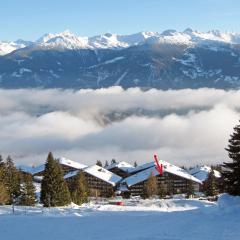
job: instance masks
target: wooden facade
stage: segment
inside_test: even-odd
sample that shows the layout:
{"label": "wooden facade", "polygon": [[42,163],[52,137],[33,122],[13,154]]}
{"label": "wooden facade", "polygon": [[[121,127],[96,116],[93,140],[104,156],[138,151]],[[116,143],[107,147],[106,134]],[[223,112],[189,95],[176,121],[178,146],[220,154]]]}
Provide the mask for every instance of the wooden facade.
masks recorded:
{"label": "wooden facade", "polygon": [[113,185],[109,183],[102,180],[101,179],[89,174],[89,173],[84,172],[85,177],[87,182],[90,193],[90,196],[95,197],[112,197],[114,193],[115,189]]}
{"label": "wooden facade", "polygon": [[[89,192],[90,197],[109,197],[113,196],[115,189],[115,187],[111,184],[86,172],[82,171],[84,175],[88,186]],[[71,183],[76,175],[68,178],[66,180],[69,185],[71,185]],[[80,169],[79,171],[81,171]]]}
{"label": "wooden facade", "polygon": [[[164,187],[165,191],[166,191],[167,195],[171,195],[176,194],[186,193],[188,189],[189,180],[167,172],[164,172],[162,176],[158,175],[159,176],[156,176],[158,188],[159,189],[162,187]],[[145,180],[129,187],[128,187],[132,196],[143,196],[144,184],[146,184],[147,180]],[[195,191],[199,191],[199,184],[194,182],[192,182],[193,186]]]}

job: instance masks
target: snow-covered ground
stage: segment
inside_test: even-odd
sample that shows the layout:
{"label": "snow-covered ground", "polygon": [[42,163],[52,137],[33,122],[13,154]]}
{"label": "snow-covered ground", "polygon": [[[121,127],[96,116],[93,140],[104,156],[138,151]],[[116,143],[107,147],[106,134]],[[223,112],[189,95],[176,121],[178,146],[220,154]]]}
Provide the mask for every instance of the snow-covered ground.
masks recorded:
{"label": "snow-covered ground", "polygon": [[40,207],[29,208],[19,207],[15,208],[15,214],[12,214],[11,206],[0,206],[0,239],[9,240],[21,239],[26,240],[74,240],[78,239],[91,240],[96,239],[103,240],[107,239],[116,240],[153,240],[157,239],[168,240],[240,240],[240,197],[234,198],[223,194],[217,203],[213,203],[205,201],[181,199],[126,201],[124,206],[115,206],[103,202],[86,204],[80,207],[75,205],[63,208],[58,208],[44,209]]}

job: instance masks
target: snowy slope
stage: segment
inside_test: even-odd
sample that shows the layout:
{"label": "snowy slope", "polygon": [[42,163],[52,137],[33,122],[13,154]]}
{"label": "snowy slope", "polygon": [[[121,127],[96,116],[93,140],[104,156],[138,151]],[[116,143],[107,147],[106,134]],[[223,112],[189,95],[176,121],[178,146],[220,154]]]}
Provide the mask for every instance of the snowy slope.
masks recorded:
{"label": "snowy slope", "polygon": [[33,208],[17,207],[15,215],[12,215],[11,206],[0,206],[0,233],[1,239],[10,240],[22,239],[27,240],[44,240],[48,239],[53,240],[73,240],[78,239],[91,240],[95,239],[102,240],[155,240],[159,239],[166,240],[240,240],[240,225],[239,221],[240,207],[240,199],[230,197],[225,194],[217,203],[213,203],[196,200],[162,200],[142,201],[132,206],[117,206],[98,204],[90,204],[80,207],[73,205],[63,208],[42,209],[41,207]]}

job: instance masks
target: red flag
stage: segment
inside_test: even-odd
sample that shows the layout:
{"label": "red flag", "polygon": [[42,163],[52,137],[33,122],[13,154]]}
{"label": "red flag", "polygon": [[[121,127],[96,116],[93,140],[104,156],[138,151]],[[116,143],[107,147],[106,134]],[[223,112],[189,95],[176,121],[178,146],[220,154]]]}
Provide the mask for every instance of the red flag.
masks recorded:
{"label": "red flag", "polygon": [[154,155],[154,157],[157,167],[156,168],[160,174],[161,176],[163,173],[163,165],[161,164],[159,164],[158,160],[157,155]]}

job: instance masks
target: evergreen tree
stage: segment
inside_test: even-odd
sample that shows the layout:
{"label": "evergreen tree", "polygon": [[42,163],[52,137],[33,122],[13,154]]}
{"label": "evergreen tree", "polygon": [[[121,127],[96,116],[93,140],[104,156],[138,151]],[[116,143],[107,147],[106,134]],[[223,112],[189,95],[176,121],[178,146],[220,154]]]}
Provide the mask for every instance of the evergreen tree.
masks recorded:
{"label": "evergreen tree", "polygon": [[111,161],[111,164],[115,164],[116,162],[115,158],[114,160],[113,158]]}
{"label": "evergreen tree", "polygon": [[157,180],[153,173],[153,171],[150,176],[146,182],[145,182],[143,190],[143,197],[145,198],[149,198],[155,195],[157,195],[158,191],[157,184]]}
{"label": "evergreen tree", "polygon": [[230,136],[228,147],[226,149],[228,152],[229,158],[233,161],[229,162],[223,164],[224,171],[223,169],[222,175],[225,187],[225,191],[232,195],[240,195],[240,125],[238,125],[234,127],[234,131],[233,132]]}
{"label": "evergreen tree", "polygon": [[112,188],[109,188],[106,193],[106,197],[109,198],[113,197],[114,196],[114,192]]}
{"label": "evergreen tree", "polygon": [[10,202],[10,196],[8,191],[7,190],[5,182],[5,177],[4,179],[5,173],[5,162],[4,164],[1,154],[0,156],[0,204],[6,204]]}
{"label": "evergreen tree", "polygon": [[213,196],[217,195],[216,183],[216,179],[214,175],[214,171],[212,169],[211,172],[209,174],[207,179],[204,183],[205,192],[206,196]]}
{"label": "evergreen tree", "polygon": [[190,198],[193,194],[194,196],[194,189],[193,184],[191,180],[190,179],[187,183],[187,192],[186,193],[188,198]]}
{"label": "evergreen tree", "polygon": [[0,155],[0,168],[4,166],[5,164],[3,160],[2,155]]}
{"label": "evergreen tree", "polygon": [[21,186],[20,190],[19,205],[30,206],[36,205],[35,204],[36,202],[35,187],[33,183],[32,176],[29,174],[22,174]]}
{"label": "evergreen tree", "polygon": [[5,170],[6,172],[5,168],[5,164],[3,160],[1,154],[0,157],[0,182],[2,182],[3,183],[5,179],[4,180],[5,174]]}
{"label": "evergreen tree", "polygon": [[70,189],[72,201],[76,204],[80,205],[88,201],[89,192],[88,190],[88,186],[83,172],[81,171],[75,176],[70,184]]}
{"label": "evergreen tree", "polygon": [[10,197],[5,185],[4,184],[3,182],[0,182],[0,204],[5,204],[9,203],[10,199]]}
{"label": "evergreen tree", "polygon": [[43,204],[45,207],[58,206],[63,206],[69,204],[71,201],[69,190],[67,184],[64,179],[63,171],[60,164],[53,157],[51,151],[48,155],[45,167],[43,178],[41,185],[41,194],[40,199]]}
{"label": "evergreen tree", "polygon": [[17,203],[20,195],[20,174],[16,167],[15,167],[13,162],[10,156],[8,156],[4,165],[4,172],[3,177],[6,188],[10,197],[10,201],[9,202],[10,204]]}
{"label": "evergreen tree", "polygon": [[109,164],[107,160],[105,162],[104,168],[105,166],[105,168],[109,166]]}
{"label": "evergreen tree", "polygon": [[161,182],[159,188],[159,192],[158,193],[160,198],[162,198],[166,197],[167,193],[167,190],[165,185]]}
{"label": "evergreen tree", "polygon": [[101,168],[103,166],[102,162],[99,160],[97,160],[96,165],[100,166]]}
{"label": "evergreen tree", "polygon": [[134,167],[137,167],[138,166],[136,160],[134,163]]}

